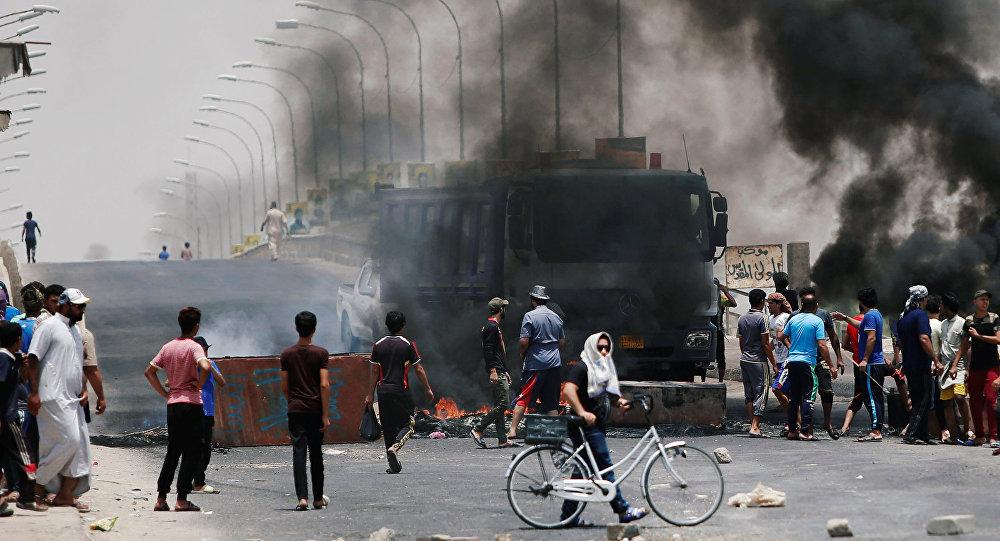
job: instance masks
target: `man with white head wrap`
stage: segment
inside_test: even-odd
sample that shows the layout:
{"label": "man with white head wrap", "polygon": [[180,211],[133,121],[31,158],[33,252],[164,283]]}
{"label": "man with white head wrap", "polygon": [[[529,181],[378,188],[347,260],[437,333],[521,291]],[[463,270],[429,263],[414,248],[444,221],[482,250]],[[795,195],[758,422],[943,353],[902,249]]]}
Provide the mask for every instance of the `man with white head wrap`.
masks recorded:
{"label": "man with white head wrap", "polygon": [[916,285],[909,288],[909,296],[904,311],[897,324],[897,333],[902,355],[902,369],[906,376],[912,403],[911,418],[902,442],[910,444],[934,444],[927,430],[928,417],[935,404],[933,377],[943,371],[937,352],[934,348],[931,340],[932,332],[926,307],[928,294],[927,288],[921,285]]}
{"label": "man with white head wrap", "polygon": [[[587,425],[581,429],[572,426],[569,431],[575,447],[582,446],[584,436],[589,443],[598,467],[603,470],[608,468],[613,464],[607,444],[604,424],[609,416],[611,403],[626,410],[631,407],[630,402],[622,398],[616,368],[611,354],[613,342],[609,334],[602,332],[591,335],[586,341],[580,362],[570,366],[566,374],[562,394],[575,414],[583,418]],[[610,503],[613,510],[619,517],[619,522],[624,523],[635,521],[647,515],[648,511],[644,508],[630,506],[623,497],[619,488],[615,498]],[[579,502],[566,500],[563,505],[562,516],[566,518],[575,512]],[[615,478],[613,471],[609,471],[602,478],[613,482]],[[582,523],[578,517],[577,523],[569,526],[578,526]]]}

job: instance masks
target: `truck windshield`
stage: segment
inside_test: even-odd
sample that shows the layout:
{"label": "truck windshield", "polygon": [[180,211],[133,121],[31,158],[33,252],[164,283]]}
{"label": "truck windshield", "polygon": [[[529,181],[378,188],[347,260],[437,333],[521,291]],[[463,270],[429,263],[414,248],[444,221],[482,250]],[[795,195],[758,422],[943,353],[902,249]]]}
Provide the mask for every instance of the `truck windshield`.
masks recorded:
{"label": "truck windshield", "polygon": [[594,171],[577,175],[562,174],[535,178],[533,198],[533,244],[540,260],[554,263],[663,261],[695,257],[702,261],[711,251],[709,236],[712,216],[706,182],[702,176],[680,173],[657,175],[600,174]]}

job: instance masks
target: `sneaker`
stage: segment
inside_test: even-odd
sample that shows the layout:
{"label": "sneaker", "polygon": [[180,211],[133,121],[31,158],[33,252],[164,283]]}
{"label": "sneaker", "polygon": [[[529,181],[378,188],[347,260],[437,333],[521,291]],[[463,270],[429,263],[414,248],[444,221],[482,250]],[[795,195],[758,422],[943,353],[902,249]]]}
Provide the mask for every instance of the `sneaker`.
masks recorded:
{"label": "sneaker", "polygon": [[630,507],[629,509],[619,514],[619,523],[629,523],[643,518],[649,514],[647,509],[640,507]]}
{"label": "sneaker", "polygon": [[386,473],[394,474],[398,474],[402,469],[402,467],[395,452],[391,450],[389,450],[386,455],[390,466]]}

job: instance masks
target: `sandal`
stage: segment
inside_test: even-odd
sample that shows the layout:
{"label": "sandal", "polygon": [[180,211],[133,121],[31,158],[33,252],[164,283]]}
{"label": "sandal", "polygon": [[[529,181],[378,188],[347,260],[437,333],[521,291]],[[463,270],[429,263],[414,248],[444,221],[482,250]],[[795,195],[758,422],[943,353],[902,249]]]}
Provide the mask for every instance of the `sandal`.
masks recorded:
{"label": "sandal", "polygon": [[768,436],[764,434],[759,432],[757,433],[750,432],[749,435],[750,438],[768,438]]}
{"label": "sandal", "polygon": [[156,503],[153,509],[154,512],[168,512],[171,510],[169,506],[166,502],[162,502],[160,503]]}
{"label": "sandal", "polygon": [[883,438],[880,436],[873,436],[871,434],[861,437],[856,440],[858,442],[881,442]]}
{"label": "sandal", "polygon": [[799,440],[802,441],[819,441],[819,437],[818,439],[814,434],[811,434],[807,435],[800,435]]}
{"label": "sandal", "polygon": [[839,432],[838,431],[833,429],[834,428],[826,428],[827,432],[830,437],[833,441],[835,441],[839,440],[840,436]]}
{"label": "sandal", "polygon": [[59,504],[55,503],[54,499],[49,504],[50,507],[71,507],[76,509],[80,513],[87,513],[91,510],[89,506],[78,499],[74,499],[71,504]]}
{"label": "sandal", "polygon": [[9,508],[6,502],[0,504],[0,518],[5,518],[14,515],[14,510]]}
{"label": "sandal", "polygon": [[799,440],[801,435],[797,432],[793,432],[789,431],[785,437],[789,440]]}
{"label": "sandal", "polygon": [[298,503],[294,509],[296,511],[308,511],[309,507],[310,506],[306,503]]}
{"label": "sandal", "polygon": [[474,441],[477,446],[481,449],[485,449],[488,447],[481,434],[477,434],[477,431],[474,429],[470,431],[470,436]]}
{"label": "sandal", "polygon": [[314,509],[322,509],[328,506],[330,502],[330,498],[324,495],[322,499],[314,501],[313,504]]}
{"label": "sandal", "polygon": [[37,512],[44,512],[48,510],[48,506],[34,501],[24,502],[18,501],[15,506],[20,509],[25,510]]}
{"label": "sandal", "polygon": [[198,506],[190,502],[185,502],[188,504],[184,506],[175,505],[174,510],[176,512],[199,512],[202,510]]}

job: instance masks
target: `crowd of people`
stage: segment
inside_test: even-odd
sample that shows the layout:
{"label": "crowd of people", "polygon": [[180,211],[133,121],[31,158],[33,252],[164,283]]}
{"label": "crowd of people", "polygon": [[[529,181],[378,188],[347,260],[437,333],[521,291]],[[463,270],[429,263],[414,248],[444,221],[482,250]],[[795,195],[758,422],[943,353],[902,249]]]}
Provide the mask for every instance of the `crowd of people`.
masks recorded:
{"label": "crowd of people", "polygon": [[[893,378],[901,406],[909,412],[909,421],[901,431],[902,442],[915,445],[952,444],[971,446],[989,445],[998,453],[996,402],[1000,383],[1000,317],[989,310],[993,294],[983,289],[973,295],[974,312],[964,317],[960,313],[961,302],[955,294],[931,295],[925,286],[911,286],[905,307],[890,331],[893,346],[891,357],[883,352],[883,337],[886,326],[875,289],[863,288],[857,294],[858,314],[851,316],[821,309],[815,288],[802,288],[798,293],[780,290],[768,295],[760,288],[749,291],[750,310],[738,322],[741,370],[747,412],[751,419],[750,436],[766,437],[759,426],[771,394],[788,413],[782,434],[789,439],[814,441],[813,405],[818,394],[824,409],[823,428],[833,441],[848,435],[854,417],[863,406],[871,419],[870,430],[856,438],[860,442],[882,442],[886,419],[886,378]],[[845,372],[845,351],[853,364],[854,394],[839,430],[832,425],[833,381]],[[839,337],[833,321],[845,323],[843,340]],[[932,434],[929,428],[932,414],[939,428]]]}

